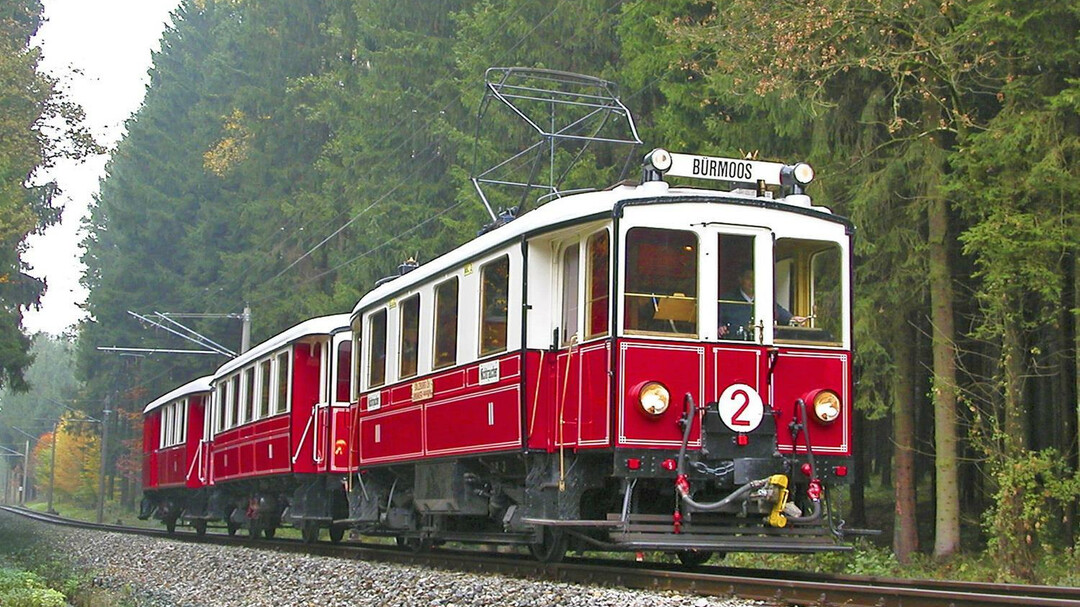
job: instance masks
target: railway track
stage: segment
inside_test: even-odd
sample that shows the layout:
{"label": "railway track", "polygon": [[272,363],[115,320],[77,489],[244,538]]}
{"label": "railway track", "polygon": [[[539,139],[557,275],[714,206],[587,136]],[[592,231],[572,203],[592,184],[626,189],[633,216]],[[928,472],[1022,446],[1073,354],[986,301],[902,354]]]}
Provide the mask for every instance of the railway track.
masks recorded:
{"label": "railway track", "polygon": [[194,533],[180,532],[170,535],[164,530],[89,523],[18,508],[1,507],[6,511],[46,523],[166,538],[184,542],[240,545],[278,551],[314,554],[332,557],[415,565],[478,573],[495,573],[522,578],[651,590],[669,590],[692,594],[759,600],[778,606],[940,607],[1010,606],[1080,606],[1080,588],[862,577],[721,567],[702,567],[688,571],[673,565],[579,558],[571,558],[560,564],[543,564],[521,555],[462,550],[439,549],[428,552],[416,552],[384,545],[348,542],[336,545],[326,543],[308,544],[292,539],[256,540],[213,533],[198,538]]}

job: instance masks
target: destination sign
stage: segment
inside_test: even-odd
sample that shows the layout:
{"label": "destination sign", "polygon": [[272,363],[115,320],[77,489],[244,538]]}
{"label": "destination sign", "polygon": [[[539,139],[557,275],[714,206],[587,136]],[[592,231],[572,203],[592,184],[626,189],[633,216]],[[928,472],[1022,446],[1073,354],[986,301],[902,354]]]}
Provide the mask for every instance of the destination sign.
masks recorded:
{"label": "destination sign", "polygon": [[784,164],[778,163],[671,153],[672,165],[666,175],[725,181],[731,181],[755,184],[759,181],[763,181],[768,185],[781,185],[780,174]]}

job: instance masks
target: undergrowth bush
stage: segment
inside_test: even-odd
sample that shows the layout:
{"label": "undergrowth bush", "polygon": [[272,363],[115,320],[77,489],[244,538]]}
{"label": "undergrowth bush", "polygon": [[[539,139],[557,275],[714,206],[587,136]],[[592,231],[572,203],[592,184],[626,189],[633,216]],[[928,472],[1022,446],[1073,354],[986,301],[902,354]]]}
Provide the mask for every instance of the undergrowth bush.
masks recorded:
{"label": "undergrowth bush", "polygon": [[46,587],[40,577],[30,572],[7,568],[0,568],[0,605],[7,607],[64,607],[67,603],[64,595],[57,591]]}

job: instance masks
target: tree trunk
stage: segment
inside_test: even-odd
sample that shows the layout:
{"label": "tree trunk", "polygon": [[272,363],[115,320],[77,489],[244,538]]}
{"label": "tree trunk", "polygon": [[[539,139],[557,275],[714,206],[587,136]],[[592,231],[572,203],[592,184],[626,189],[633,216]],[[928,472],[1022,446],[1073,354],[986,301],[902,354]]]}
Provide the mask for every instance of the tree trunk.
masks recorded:
{"label": "tree trunk", "polygon": [[913,344],[912,331],[906,317],[900,317],[897,324],[896,341],[893,348],[895,369],[893,384],[893,416],[894,484],[895,508],[893,540],[893,548],[899,563],[908,563],[912,554],[918,551],[918,530],[916,521],[915,464],[915,414]]}
{"label": "tree trunk", "polygon": [[[935,420],[936,515],[934,557],[941,558],[951,556],[960,549],[960,535],[957,431],[956,362],[953,299],[948,241],[948,204],[936,183],[927,186],[928,206],[928,272],[932,313],[933,385]],[[929,170],[941,170],[937,162],[928,162]],[[932,150],[929,154],[934,155],[939,150]]]}
{"label": "tree trunk", "polygon": [[[1025,352],[1021,328],[1015,315],[1020,315],[1021,304],[1018,297],[1006,302],[1002,342],[1004,392],[1003,407],[1004,421],[1003,460],[1006,467],[1023,466],[1027,451],[1027,418],[1023,403],[1024,362]],[[997,516],[999,520],[998,560],[1014,578],[1031,583],[1036,579],[1033,568],[1034,556],[1032,546],[1034,531],[1028,524],[1028,518],[1024,516],[1024,497],[1020,488],[1004,486],[1000,490]],[[1004,478],[1009,479],[1012,475],[1005,473]]]}

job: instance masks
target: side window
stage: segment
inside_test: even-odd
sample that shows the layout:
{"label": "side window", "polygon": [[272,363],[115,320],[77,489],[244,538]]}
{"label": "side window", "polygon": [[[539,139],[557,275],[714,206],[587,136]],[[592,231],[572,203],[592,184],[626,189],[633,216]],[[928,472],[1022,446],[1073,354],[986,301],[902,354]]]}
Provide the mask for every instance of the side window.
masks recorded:
{"label": "side window", "polygon": [[718,286],[719,290],[718,305],[718,335],[720,340],[753,341],[756,335],[755,327],[754,286],[754,240],[753,236],[722,234],[718,238]]}
{"label": "side window", "polygon": [[387,312],[385,308],[371,314],[368,322],[369,326],[368,377],[368,387],[375,387],[384,385],[386,376],[386,357],[387,335],[386,328]]}
{"label": "side window", "polygon": [[244,382],[242,423],[253,421],[254,417],[255,368],[249,368],[244,370],[243,374]]}
{"label": "side window", "polygon": [[587,243],[586,306],[586,339],[608,334],[610,305],[609,294],[610,269],[609,254],[609,240],[608,233],[606,230],[590,236]]}
{"label": "side window", "polygon": [[353,395],[354,399],[358,397],[363,385],[362,378],[363,365],[362,362],[362,353],[363,353],[361,336],[363,327],[359,318],[353,320],[352,327],[352,351],[356,353],[353,359],[352,364],[353,380],[352,384],[356,394]]}
{"label": "side window", "polygon": [[219,432],[227,428],[227,412],[226,389],[226,383],[223,382],[217,386],[215,403],[217,408],[217,426],[216,431]]}
{"label": "side window", "polygon": [[405,378],[413,377],[417,374],[419,329],[420,298],[418,293],[402,301],[399,305],[400,313],[400,347],[399,378]]}
{"label": "side window", "polygon": [[832,341],[840,341],[842,337],[842,323],[844,315],[844,303],[841,287],[845,279],[842,272],[842,261],[839,247],[834,246],[814,253],[811,258],[811,313],[808,326],[820,329],[824,332],[825,339]]}
{"label": "side window", "polygon": [[263,418],[268,417],[271,412],[270,406],[271,394],[271,360],[267,359],[259,364],[259,383],[260,387],[259,394],[259,410],[258,417]]}
{"label": "side window", "polygon": [[578,288],[580,257],[579,246],[576,242],[564,249],[562,265],[562,320],[561,345],[565,346],[571,344],[575,337],[579,337],[578,332],[578,326],[579,292]]}
{"label": "side window", "polygon": [[229,381],[229,394],[230,410],[229,427],[235,427],[240,424],[240,378],[238,374],[232,376]]}
{"label": "side window", "polygon": [[351,375],[352,341],[343,341],[338,344],[337,351],[337,367],[335,397],[337,402],[349,402],[351,394],[351,384],[350,379]]}
{"label": "side window", "polygon": [[290,354],[288,350],[277,355],[277,379],[276,394],[275,413],[281,413],[289,410],[288,391],[290,372]]}
{"label": "side window", "polygon": [[160,421],[159,444],[159,449],[162,449],[168,446],[169,433],[171,421],[171,405],[165,405],[161,410]]}
{"label": "side window", "polygon": [[481,292],[480,355],[502,352],[507,348],[507,335],[509,280],[509,258],[505,255],[481,267]]}
{"label": "side window", "polygon": [[628,232],[626,257],[625,328],[628,333],[661,334],[673,334],[685,336],[697,336],[698,246],[697,238],[694,232],[651,228],[633,228]]}
{"label": "side window", "polygon": [[435,310],[433,367],[437,369],[456,364],[458,328],[458,278],[455,277],[440,284],[435,287]]}
{"label": "side window", "polygon": [[184,398],[178,405],[179,411],[176,444],[180,444],[186,441],[186,431],[188,408],[189,399]]}

